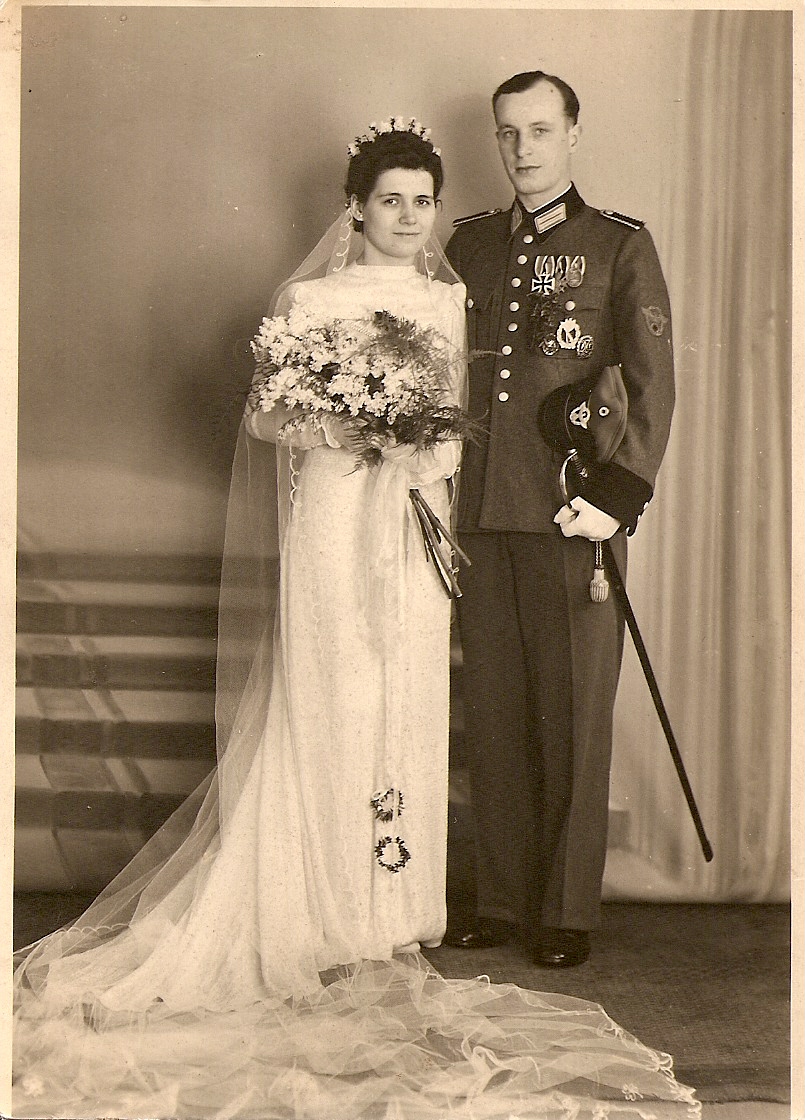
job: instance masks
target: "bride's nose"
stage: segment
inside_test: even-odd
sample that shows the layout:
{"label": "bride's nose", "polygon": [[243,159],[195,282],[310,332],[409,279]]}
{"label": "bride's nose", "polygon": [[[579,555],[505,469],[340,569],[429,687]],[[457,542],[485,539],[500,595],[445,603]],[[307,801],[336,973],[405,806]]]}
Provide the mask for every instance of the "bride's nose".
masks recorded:
{"label": "bride's nose", "polygon": [[401,209],[400,220],[408,224],[416,223],[416,215],[413,207],[405,206]]}

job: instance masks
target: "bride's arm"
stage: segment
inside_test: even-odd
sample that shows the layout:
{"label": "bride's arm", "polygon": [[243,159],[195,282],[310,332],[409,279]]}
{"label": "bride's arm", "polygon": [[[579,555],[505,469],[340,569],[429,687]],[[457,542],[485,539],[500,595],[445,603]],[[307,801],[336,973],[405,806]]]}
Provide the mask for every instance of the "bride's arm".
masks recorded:
{"label": "bride's arm", "polygon": [[331,414],[307,414],[301,409],[288,409],[281,405],[277,405],[268,412],[260,410],[250,411],[248,407],[243,419],[247,432],[255,438],[274,443],[278,443],[306,450],[326,444],[332,448],[343,447],[352,450],[358,449],[348,424]]}
{"label": "bride's arm", "polygon": [[301,415],[301,410],[290,410],[280,405],[276,406],[268,412],[260,410],[250,411],[248,407],[243,419],[247,432],[255,438],[277,444],[279,431],[287,422]]}

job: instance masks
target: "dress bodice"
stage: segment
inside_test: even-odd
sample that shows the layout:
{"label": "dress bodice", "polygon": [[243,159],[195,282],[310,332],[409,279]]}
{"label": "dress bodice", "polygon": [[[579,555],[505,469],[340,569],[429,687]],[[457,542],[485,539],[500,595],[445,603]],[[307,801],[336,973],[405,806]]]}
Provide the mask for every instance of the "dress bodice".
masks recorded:
{"label": "dress bodice", "polygon": [[300,282],[290,287],[286,295],[289,304],[299,306],[323,318],[365,318],[379,310],[385,310],[399,317],[414,321],[421,326],[437,329],[455,345],[460,345],[463,340],[464,309],[466,290],[462,283],[451,284],[429,279],[410,266],[403,267],[353,264],[342,271],[319,279]]}

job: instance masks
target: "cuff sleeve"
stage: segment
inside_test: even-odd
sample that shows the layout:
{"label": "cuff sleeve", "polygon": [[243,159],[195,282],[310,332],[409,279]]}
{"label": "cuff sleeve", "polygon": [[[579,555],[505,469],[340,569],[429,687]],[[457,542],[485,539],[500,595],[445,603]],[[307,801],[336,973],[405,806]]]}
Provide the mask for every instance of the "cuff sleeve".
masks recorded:
{"label": "cuff sleeve", "polygon": [[634,533],[639,519],[653,496],[653,489],[644,479],[616,463],[595,463],[588,467],[589,474],[581,490],[581,496],[593,505],[619,520],[629,536]]}
{"label": "cuff sleeve", "polygon": [[245,425],[250,435],[261,440],[307,450],[325,443],[325,437],[317,416],[295,416],[280,406],[268,412],[258,410],[244,415]]}

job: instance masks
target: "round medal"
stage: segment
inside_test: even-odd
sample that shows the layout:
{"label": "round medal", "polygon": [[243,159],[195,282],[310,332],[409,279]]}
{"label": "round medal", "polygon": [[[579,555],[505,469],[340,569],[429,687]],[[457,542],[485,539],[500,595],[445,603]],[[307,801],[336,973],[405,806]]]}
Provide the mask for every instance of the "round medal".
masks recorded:
{"label": "round medal", "polygon": [[578,341],[575,347],[580,358],[589,358],[594,350],[594,341],[591,335],[583,335]]}
{"label": "round medal", "polygon": [[583,274],[580,268],[572,265],[568,270],[566,276],[566,280],[569,287],[576,288],[582,285],[583,278]]}
{"label": "round medal", "polygon": [[557,340],[553,337],[548,337],[541,342],[541,347],[544,353],[548,356],[552,356],[556,354],[560,348]]}

